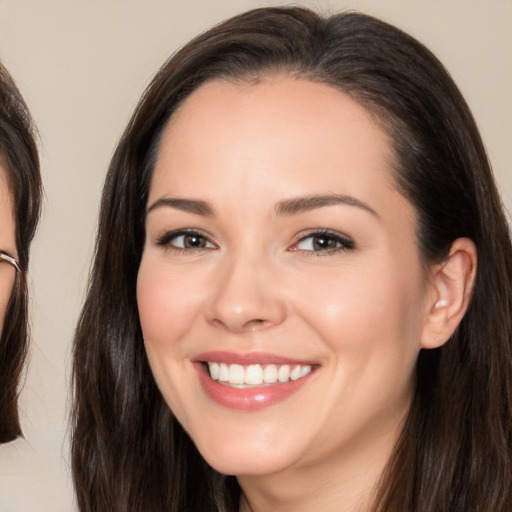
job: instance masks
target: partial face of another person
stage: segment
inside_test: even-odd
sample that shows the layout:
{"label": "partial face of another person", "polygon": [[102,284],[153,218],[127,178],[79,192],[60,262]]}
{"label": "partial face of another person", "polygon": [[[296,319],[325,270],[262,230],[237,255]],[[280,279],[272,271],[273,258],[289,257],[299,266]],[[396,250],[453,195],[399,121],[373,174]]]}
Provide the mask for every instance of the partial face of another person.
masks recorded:
{"label": "partial face of another person", "polygon": [[[0,166],[0,250],[15,258],[17,258],[15,236],[15,223],[13,213],[13,207],[12,196],[9,188],[6,173]],[[8,303],[12,293],[16,275],[16,268],[10,263],[0,259],[0,334],[4,324],[4,319]]]}
{"label": "partial face of another person", "polygon": [[205,459],[221,473],[240,475],[264,475],[295,469],[330,466],[362,449],[374,454],[389,450],[411,402],[414,370],[427,308],[428,285],[416,243],[416,214],[410,203],[397,191],[391,172],[392,155],[385,135],[364,108],[331,86],[279,75],[253,84],[236,84],[219,80],[207,83],[190,95],[175,113],[164,131],[150,188],[144,250],[139,272],[137,298],[148,359],[162,395]]}

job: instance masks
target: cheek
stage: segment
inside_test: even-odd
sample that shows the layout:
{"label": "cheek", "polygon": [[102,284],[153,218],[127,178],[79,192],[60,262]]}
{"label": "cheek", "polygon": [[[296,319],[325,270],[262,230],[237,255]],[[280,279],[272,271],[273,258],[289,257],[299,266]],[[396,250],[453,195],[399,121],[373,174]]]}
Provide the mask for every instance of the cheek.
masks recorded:
{"label": "cheek", "polygon": [[420,336],[422,325],[421,281],[411,274],[401,275],[388,266],[364,266],[364,270],[356,267],[343,269],[333,276],[302,283],[303,287],[308,290],[307,299],[301,303],[300,312],[304,324],[314,328],[316,339],[321,341],[332,357],[328,358],[326,369],[330,379],[329,390],[324,396],[326,425],[330,425],[330,434],[335,438],[341,424],[345,424],[348,432],[353,434],[367,427],[400,418],[408,406],[412,391],[414,370],[420,346]]}
{"label": "cheek", "polygon": [[349,355],[359,359],[364,364],[378,353],[379,357],[390,364],[397,365],[399,361],[415,359],[419,348],[419,342],[422,325],[422,282],[418,271],[404,273],[396,265],[388,265],[385,261],[380,264],[356,266],[338,269],[330,275],[305,276],[300,288],[308,289],[308,294],[297,308],[307,324],[314,327],[322,340],[343,359]]}
{"label": "cheek", "polygon": [[14,287],[15,281],[15,276],[5,275],[0,274],[0,335],[3,329],[7,307]]}
{"label": "cheek", "polygon": [[187,403],[191,389],[184,384],[187,380],[182,376],[187,375],[186,360],[186,345],[182,341],[194,326],[198,308],[198,297],[193,292],[192,276],[184,277],[184,272],[169,271],[165,265],[143,257],[139,271],[137,283],[137,299],[140,319],[147,356],[155,381],[165,400],[178,419],[182,420],[186,417]]}
{"label": "cheek", "polygon": [[189,273],[169,270],[166,266],[143,258],[139,271],[137,285],[137,299],[141,324],[146,343],[156,346],[173,347],[173,342],[185,335],[189,329],[197,312],[198,305],[200,298],[195,291],[194,275]]}

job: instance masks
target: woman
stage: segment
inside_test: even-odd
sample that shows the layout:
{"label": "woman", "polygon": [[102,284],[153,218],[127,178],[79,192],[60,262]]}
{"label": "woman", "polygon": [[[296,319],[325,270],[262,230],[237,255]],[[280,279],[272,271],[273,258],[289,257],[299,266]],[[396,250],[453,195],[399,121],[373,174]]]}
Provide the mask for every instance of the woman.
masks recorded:
{"label": "woman", "polygon": [[439,61],[418,42],[397,29],[368,16],[349,12],[324,19],[301,7],[254,10],[227,21],[193,40],[163,66],[145,93],[116,150],[105,184],[94,265],[88,295],[75,337],[73,471],[80,510],[217,510],[222,511],[299,510],[374,511],[509,510],[512,503],[512,388],[511,325],[512,253],[509,231],[481,140],[467,105]]}
{"label": "woman", "polygon": [[27,274],[30,244],[34,235],[40,212],[42,190],[38,155],[33,126],[29,112],[21,95],[6,69],[0,63],[0,330],[0,373],[2,381],[0,396],[0,443],[11,441],[21,434],[17,403],[19,382],[26,354],[28,341]]}

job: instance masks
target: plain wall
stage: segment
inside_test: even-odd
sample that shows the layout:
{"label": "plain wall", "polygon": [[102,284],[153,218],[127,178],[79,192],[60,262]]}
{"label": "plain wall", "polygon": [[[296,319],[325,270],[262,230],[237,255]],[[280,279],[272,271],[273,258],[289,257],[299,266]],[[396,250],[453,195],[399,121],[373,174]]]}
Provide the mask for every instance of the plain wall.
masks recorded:
{"label": "plain wall", "polygon": [[[43,219],[33,249],[31,270],[33,335],[29,367],[21,396],[22,422],[25,438],[0,447],[0,512],[66,512],[74,510],[70,479],[67,428],[71,353],[70,349],[74,325],[83,299],[92,251],[101,187],[112,151],[139,97],[153,74],[168,56],[194,35],[226,17],[256,6],[285,4],[277,1],[227,0],[0,0],[0,57],[16,80],[30,107],[40,131],[42,167],[46,196]],[[462,90],[478,122],[508,209],[512,208],[512,174],[510,170],[512,138],[512,1],[508,0],[361,0],[296,2],[317,7],[323,12],[350,8],[373,14],[406,30],[428,46],[444,63]]]}

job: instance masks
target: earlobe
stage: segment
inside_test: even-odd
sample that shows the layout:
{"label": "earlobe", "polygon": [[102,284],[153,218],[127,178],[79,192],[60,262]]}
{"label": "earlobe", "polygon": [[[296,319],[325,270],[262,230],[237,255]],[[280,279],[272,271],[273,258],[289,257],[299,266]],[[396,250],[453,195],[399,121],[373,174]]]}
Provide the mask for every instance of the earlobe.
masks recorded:
{"label": "earlobe", "polygon": [[427,349],[438,348],[448,341],[461,321],[468,307],[472,293],[476,276],[477,262],[477,252],[474,242],[467,238],[459,238],[453,242],[448,255],[442,262],[433,266],[431,270],[430,283],[430,291],[426,306],[426,318],[422,332],[421,343],[422,348]]}

